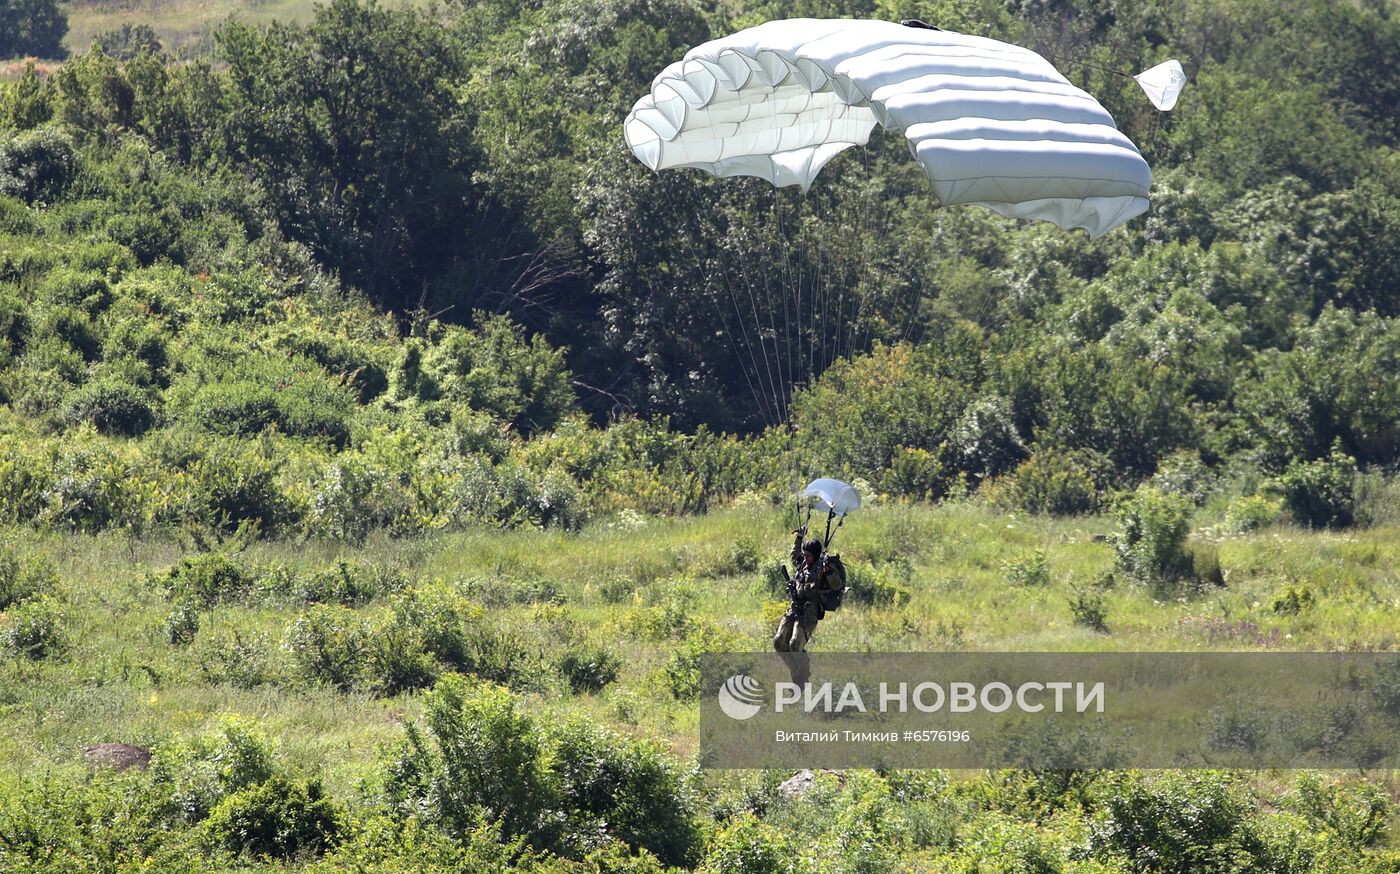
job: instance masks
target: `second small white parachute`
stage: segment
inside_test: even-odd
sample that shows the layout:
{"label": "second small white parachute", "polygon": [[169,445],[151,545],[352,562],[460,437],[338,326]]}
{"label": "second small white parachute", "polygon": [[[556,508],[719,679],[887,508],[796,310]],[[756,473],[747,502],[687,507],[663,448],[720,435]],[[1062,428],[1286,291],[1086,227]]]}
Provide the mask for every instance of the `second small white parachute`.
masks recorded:
{"label": "second small white parachute", "polygon": [[1046,220],[1098,236],[1146,211],[1152,174],[1145,160],[1101,105],[1033,51],[991,39],[872,20],[792,19],[771,21],[697,46],[661,72],[627,117],[624,134],[633,153],[652,170],[694,166],[720,177],[754,175],[779,186],[798,185],[805,191],[825,164],[848,147],[865,144],[876,125],[902,132],[942,204],[976,204],[1013,218]]}

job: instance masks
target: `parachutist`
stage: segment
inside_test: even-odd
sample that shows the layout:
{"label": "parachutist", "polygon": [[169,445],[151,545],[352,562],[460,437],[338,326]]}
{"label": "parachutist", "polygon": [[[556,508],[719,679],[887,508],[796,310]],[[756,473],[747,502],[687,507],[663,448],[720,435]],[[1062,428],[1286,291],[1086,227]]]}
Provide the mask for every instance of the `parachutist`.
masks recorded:
{"label": "parachutist", "polygon": [[789,609],[783,616],[773,640],[774,648],[780,652],[804,652],[819,622],[829,609],[837,609],[845,590],[845,572],[838,556],[826,554],[822,541],[815,539],[803,541],[808,529],[804,524],[793,532],[795,536],[792,552],[792,560],[796,571],[788,579]]}

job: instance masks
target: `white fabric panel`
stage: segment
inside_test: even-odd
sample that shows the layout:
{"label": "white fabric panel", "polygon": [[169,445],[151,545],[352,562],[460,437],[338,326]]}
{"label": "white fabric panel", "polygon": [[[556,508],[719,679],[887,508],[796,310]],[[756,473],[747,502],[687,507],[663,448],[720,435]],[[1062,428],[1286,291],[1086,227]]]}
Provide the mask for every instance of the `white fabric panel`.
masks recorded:
{"label": "white fabric panel", "polygon": [[1139,84],[1155,107],[1162,112],[1174,109],[1178,99],[1187,82],[1187,78],[1183,68],[1179,61],[1172,59],[1157,65],[1133,77]]}
{"label": "white fabric panel", "polygon": [[943,204],[972,203],[1011,217],[1051,221],[1065,228],[1082,227],[1095,237],[1147,210],[1151,173],[1141,155],[1098,102],[1064,78],[1050,63],[1030,50],[989,39],[870,20],[794,19],[772,21],[697,46],[653,79],[651,92],[638,101],[624,124],[625,139],[638,159],[654,170],[693,166],[719,176],[751,175],[807,190],[824,165],[843,150],[866,143],[876,124],[903,133]]}

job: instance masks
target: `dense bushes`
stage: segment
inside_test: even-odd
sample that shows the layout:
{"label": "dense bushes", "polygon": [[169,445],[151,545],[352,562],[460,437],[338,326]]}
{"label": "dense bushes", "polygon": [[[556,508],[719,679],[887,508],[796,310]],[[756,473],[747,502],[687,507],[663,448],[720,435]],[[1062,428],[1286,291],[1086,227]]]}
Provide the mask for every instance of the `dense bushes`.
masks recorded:
{"label": "dense bushes", "polygon": [[1309,462],[1297,461],[1278,477],[1275,486],[1292,516],[1299,524],[1311,527],[1344,527],[1352,524],[1354,518],[1355,460],[1344,454],[1339,448],[1335,448],[1329,457]]}
{"label": "dense bushes", "polygon": [[319,781],[295,781],[279,775],[229,796],[214,807],[204,825],[211,842],[234,855],[288,859],[318,855],[335,844],[346,827],[345,816],[339,805],[326,796]]}
{"label": "dense bushes", "polygon": [[69,638],[65,630],[62,605],[54,597],[42,595],[27,600],[0,613],[0,651],[13,658],[36,660],[62,654],[69,645]]}
{"label": "dense bushes", "polygon": [[608,732],[576,721],[554,729],[528,715],[508,691],[490,684],[474,684],[452,675],[439,682],[427,704],[427,737],[411,729],[390,768],[386,788],[389,799],[400,811],[423,810],[457,836],[468,836],[482,819],[499,824],[505,837],[522,837],[538,848],[582,855],[603,833],[651,852],[668,865],[691,862],[698,844],[689,792],[675,766],[650,744],[623,740]]}
{"label": "dense bushes", "polygon": [[77,162],[72,145],[64,135],[52,128],[40,128],[31,131],[9,135],[0,145],[0,195],[18,198],[28,202],[53,200],[71,184],[77,171]]}
{"label": "dense bushes", "polygon": [[52,564],[44,557],[32,555],[7,540],[0,540],[0,612],[51,591],[57,580]]}

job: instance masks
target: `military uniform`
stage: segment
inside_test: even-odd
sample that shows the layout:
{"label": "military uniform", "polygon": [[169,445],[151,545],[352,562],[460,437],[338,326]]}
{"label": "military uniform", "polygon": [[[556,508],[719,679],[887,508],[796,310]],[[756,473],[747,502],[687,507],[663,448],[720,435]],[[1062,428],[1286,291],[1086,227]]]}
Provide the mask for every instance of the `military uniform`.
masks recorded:
{"label": "military uniform", "polygon": [[810,567],[806,564],[802,547],[805,529],[798,529],[791,554],[796,572],[787,585],[791,603],[789,609],[783,616],[773,640],[774,649],[780,652],[804,652],[820,620],[826,614],[820,600],[824,592],[839,591],[844,588],[844,582],[835,566],[818,563]]}

